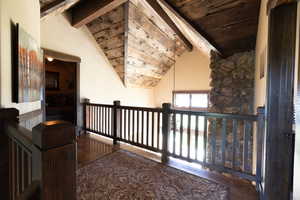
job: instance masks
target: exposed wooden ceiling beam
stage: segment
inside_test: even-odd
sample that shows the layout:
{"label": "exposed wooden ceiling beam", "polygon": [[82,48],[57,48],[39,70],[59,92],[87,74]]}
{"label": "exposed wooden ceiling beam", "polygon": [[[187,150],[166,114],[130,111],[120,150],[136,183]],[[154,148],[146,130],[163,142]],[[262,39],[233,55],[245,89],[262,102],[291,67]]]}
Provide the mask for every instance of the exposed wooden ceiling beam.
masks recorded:
{"label": "exposed wooden ceiling beam", "polygon": [[76,6],[72,9],[72,25],[77,28],[78,28],[90,22],[108,12],[119,6],[127,1],[128,0],[86,0],[81,2]]}
{"label": "exposed wooden ceiling beam", "polygon": [[72,6],[81,0],[56,0],[46,5],[41,8],[41,18],[42,20],[51,15],[58,14],[62,13],[67,10]]}
{"label": "exposed wooden ceiling beam", "polygon": [[183,34],[194,46],[210,55],[210,51],[212,50],[221,54],[219,50],[213,45],[202,35],[190,24],[178,13],[165,1],[163,0],[157,0],[158,3],[161,7],[167,14],[174,23]]}
{"label": "exposed wooden ceiling beam", "polygon": [[145,0],[148,4],[150,7],[150,9],[153,9],[155,13],[157,13],[161,19],[167,23],[167,24],[174,32],[178,37],[180,40],[185,46],[188,51],[192,51],[193,47],[193,46],[189,41],[178,28],[172,20],[162,8],[158,3],[156,0]]}
{"label": "exposed wooden ceiling beam", "polygon": [[271,10],[272,9],[280,5],[290,3],[298,1],[296,0],[268,0],[267,7],[267,14],[269,14]]}

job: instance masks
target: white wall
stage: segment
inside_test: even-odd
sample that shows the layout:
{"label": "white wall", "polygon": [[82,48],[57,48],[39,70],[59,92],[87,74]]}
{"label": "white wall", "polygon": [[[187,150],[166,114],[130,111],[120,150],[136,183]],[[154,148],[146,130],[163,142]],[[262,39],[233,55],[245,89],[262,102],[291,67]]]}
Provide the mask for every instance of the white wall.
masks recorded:
{"label": "white wall", "polygon": [[22,28],[27,32],[40,44],[40,9],[39,0],[1,0],[0,21],[0,28],[1,32],[0,37],[1,42],[0,51],[0,107],[14,107],[19,109],[21,114],[23,113],[38,109],[40,108],[40,102],[26,103],[18,104],[12,103],[12,84],[11,75],[12,71],[11,58],[11,22],[19,23]]}
{"label": "white wall", "polygon": [[[154,89],[155,104],[158,108],[163,103],[172,103],[172,90],[211,90],[209,85],[210,81],[210,70],[209,66],[210,62],[210,57],[202,52],[195,49],[191,52],[186,52],[180,57],[176,60],[175,67],[176,68],[172,67]],[[174,74],[175,76],[175,85],[174,82]],[[173,72],[175,68],[175,73]]]}
{"label": "white wall", "polygon": [[90,102],[111,104],[115,100],[120,100],[122,105],[147,106],[153,107],[154,105],[153,89],[133,89],[125,88],[119,78],[95,40],[86,27],[78,29],[72,27],[69,22],[67,16],[59,15],[57,16],[50,17],[41,23],[41,47],[80,57],[82,61],[80,68],[80,90],[81,98],[88,98],[92,100]]}

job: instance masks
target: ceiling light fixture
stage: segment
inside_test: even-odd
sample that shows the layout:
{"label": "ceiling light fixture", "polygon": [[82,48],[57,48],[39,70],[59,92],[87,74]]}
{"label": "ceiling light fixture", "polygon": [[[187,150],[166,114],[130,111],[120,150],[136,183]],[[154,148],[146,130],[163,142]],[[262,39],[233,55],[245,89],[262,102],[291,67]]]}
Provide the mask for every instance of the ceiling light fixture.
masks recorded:
{"label": "ceiling light fixture", "polygon": [[51,62],[55,59],[51,57],[47,57],[47,59],[50,63]]}

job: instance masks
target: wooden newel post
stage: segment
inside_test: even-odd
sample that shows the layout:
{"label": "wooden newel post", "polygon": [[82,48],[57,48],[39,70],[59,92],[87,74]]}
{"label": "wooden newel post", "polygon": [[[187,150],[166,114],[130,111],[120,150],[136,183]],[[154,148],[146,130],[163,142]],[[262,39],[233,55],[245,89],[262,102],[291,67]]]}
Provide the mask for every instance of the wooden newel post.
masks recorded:
{"label": "wooden newel post", "polygon": [[83,100],[83,130],[86,135],[87,131],[87,124],[89,119],[87,120],[88,115],[89,117],[87,109],[87,104],[90,103],[90,99],[86,98],[84,99]]}
{"label": "wooden newel post", "polygon": [[162,112],[162,131],[163,139],[162,154],[162,158],[161,158],[163,163],[169,162],[168,161],[168,148],[169,142],[170,124],[171,106],[171,104],[169,103],[163,103],[162,106],[163,111]]}
{"label": "wooden newel post", "polygon": [[33,180],[39,180],[41,185],[41,199],[46,200],[57,200],[76,199],[76,158],[75,127],[71,123],[62,121],[48,121],[50,122],[45,122],[33,128],[32,138],[35,148],[33,152],[33,157],[32,174]]}
{"label": "wooden newel post", "polygon": [[121,102],[119,101],[115,101],[113,102],[114,108],[113,106],[112,120],[113,124],[112,122],[113,127],[112,125],[113,131],[112,129],[113,137],[113,144],[116,145],[117,143],[117,139],[119,135],[120,131],[120,120],[117,119],[120,119],[120,109],[118,108],[121,104]]}
{"label": "wooden newel post", "polygon": [[262,172],[263,171],[262,164],[264,148],[265,129],[265,108],[263,107],[258,107],[257,110],[257,115],[258,117],[257,122],[256,141],[257,139],[256,143],[257,147],[256,146],[257,151],[256,168],[256,179],[257,177],[256,186],[257,190],[259,191],[261,190]]}

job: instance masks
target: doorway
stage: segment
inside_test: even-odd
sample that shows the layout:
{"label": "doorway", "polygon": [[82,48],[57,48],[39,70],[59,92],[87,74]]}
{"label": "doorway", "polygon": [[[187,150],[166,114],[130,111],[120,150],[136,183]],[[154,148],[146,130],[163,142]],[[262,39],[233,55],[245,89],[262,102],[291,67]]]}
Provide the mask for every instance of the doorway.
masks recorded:
{"label": "doorway", "polygon": [[45,92],[46,114],[46,121],[58,120],[62,120],[70,122],[73,124],[76,124],[76,97],[75,99],[76,93],[76,63],[72,62],[68,62],[55,59],[51,57],[45,57]]}
{"label": "doorway", "polygon": [[44,92],[43,95],[44,97],[42,102],[43,118],[44,121],[53,120],[62,120],[71,122],[76,128],[76,135],[80,132],[83,122],[82,115],[82,109],[80,103],[80,64],[81,60],[79,57],[70,55],[64,53],[58,52],[44,48],[45,76]]}

